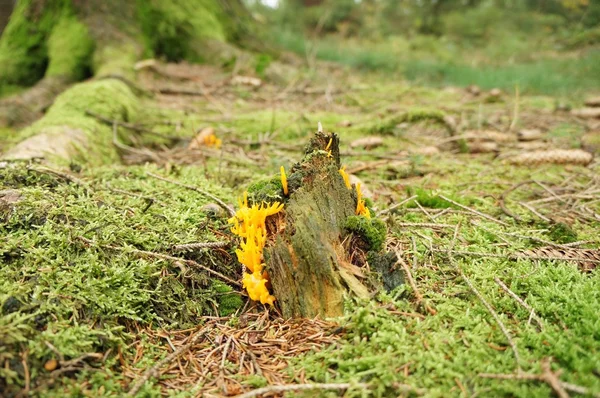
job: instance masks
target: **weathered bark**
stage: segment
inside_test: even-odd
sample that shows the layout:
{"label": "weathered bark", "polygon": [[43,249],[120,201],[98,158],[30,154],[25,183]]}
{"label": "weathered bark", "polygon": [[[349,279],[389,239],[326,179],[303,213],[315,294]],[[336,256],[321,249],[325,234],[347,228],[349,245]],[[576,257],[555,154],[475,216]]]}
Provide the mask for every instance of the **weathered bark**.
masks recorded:
{"label": "weathered bark", "polygon": [[[368,298],[370,289],[375,288],[371,281],[367,282],[367,273],[363,266],[366,259],[366,252],[380,253],[381,249],[368,242],[374,238],[353,233],[349,229],[348,220],[357,219],[355,215],[357,201],[356,190],[347,188],[338,171],[340,167],[338,135],[317,133],[307,149],[305,159],[293,167],[289,180],[290,194],[284,208],[282,219],[277,222],[279,231],[273,244],[265,248],[264,254],[275,297],[285,317],[330,317],[342,315],[345,296],[349,295]],[[380,221],[361,217],[360,221],[368,225],[382,225]],[[376,232],[381,243],[385,237],[385,229],[380,229]],[[330,152],[326,149],[331,139]]]}

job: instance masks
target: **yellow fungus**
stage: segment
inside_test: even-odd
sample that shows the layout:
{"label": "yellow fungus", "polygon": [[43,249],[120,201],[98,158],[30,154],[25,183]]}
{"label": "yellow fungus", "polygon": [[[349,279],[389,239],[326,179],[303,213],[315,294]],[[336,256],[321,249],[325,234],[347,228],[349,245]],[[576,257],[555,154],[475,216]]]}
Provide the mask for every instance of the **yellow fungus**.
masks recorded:
{"label": "yellow fungus", "polygon": [[346,169],[346,166],[343,166],[340,170],[339,168],[339,172],[342,177],[347,188],[350,189],[352,188],[351,185],[348,174],[347,173],[345,169]]}
{"label": "yellow fungus", "polygon": [[285,166],[281,166],[280,170],[281,174],[281,180],[283,188],[284,193],[287,197],[288,193],[288,188],[287,179],[284,167]]}
{"label": "yellow fungus", "polygon": [[369,210],[366,206],[365,202],[362,198],[362,193],[360,185],[360,183],[356,183],[357,195],[357,204],[356,213],[357,215],[361,215],[369,219],[371,218],[370,212]]}
{"label": "yellow fungus", "polygon": [[333,138],[330,138],[328,143],[325,149],[327,151],[329,151],[332,144]]}
{"label": "yellow fungus", "polygon": [[263,269],[264,265],[262,257],[264,247],[266,243],[266,226],[265,221],[268,216],[278,213],[283,208],[283,204],[276,202],[269,204],[264,204],[248,206],[248,201],[247,192],[245,192],[243,198],[239,202],[240,208],[233,217],[227,221],[232,224],[231,231],[242,238],[241,247],[235,251],[239,262],[244,265],[246,270],[251,273],[245,272],[244,273],[242,282],[252,300],[259,301],[263,304],[273,304],[275,297],[270,294],[267,287],[268,275]]}

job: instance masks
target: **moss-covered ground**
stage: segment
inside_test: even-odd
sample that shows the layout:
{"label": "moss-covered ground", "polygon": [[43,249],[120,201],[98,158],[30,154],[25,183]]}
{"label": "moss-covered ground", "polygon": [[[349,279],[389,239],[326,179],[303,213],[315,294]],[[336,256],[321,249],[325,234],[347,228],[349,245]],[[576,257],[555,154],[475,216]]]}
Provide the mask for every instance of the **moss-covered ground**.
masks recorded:
{"label": "moss-covered ground", "polygon": [[[197,263],[235,281],[241,276],[225,214],[201,193],[155,178],[154,174],[207,191],[230,205],[252,184],[277,175],[282,164],[287,170],[303,156],[303,149],[318,123],[340,134],[342,161],[372,194],[373,207],[387,223],[388,244],[400,249],[414,281],[388,293],[378,292],[368,301],[348,300],[346,315],[340,319],[335,343],[290,359],[291,367],[279,371],[287,382],[353,383],[345,396],[490,396],[547,397],[553,393],[549,384],[539,380],[500,380],[482,377],[481,373],[513,374],[517,371],[539,374],[547,357],[560,380],[600,395],[600,271],[582,272],[581,263],[548,259],[547,246],[561,253],[600,247],[600,166],[597,161],[586,167],[567,165],[514,166],[502,161],[508,152],[521,150],[515,142],[499,143],[498,153],[471,154],[472,141],[451,137],[446,115],[454,119],[454,132],[542,128],[546,145],[552,148],[576,148],[589,123],[554,110],[555,103],[565,99],[505,93],[491,102],[486,92],[476,97],[460,87],[442,90],[412,86],[393,78],[354,74],[325,64],[319,73],[300,71],[284,86],[266,82],[261,88],[215,84],[208,96],[157,95],[125,119],[164,134],[191,138],[201,127],[212,126],[223,141],[223,148],[190,153],[181,145],[119,128],[119,137],[130,149],[119,151],[128,164],[93,165],[83,158],[55,171],[35,163],[9,162],[0,165],[0,392],[9,397],[23,392],[35,396],[124,396],[132,380],[169,353],[173,333],[203,324],[209,317],[231,316],[223,322],[244,327],[243,311],[263,311],[262,307],[245,307],[247,299],[236,285],[206,273]],[[138,396],[192,396],[206,374],[184,375],[197,380],[191,384],[177,384],[183,377],[176,366],[159,378],[149,378]],[[178,252],[175,245],[215,241],[232,242],[221,248]],[[383,145],[370,151],[350,144],[358,138],[381,136]],[[16,144],[12,130],[0,130],[0,150]],[[261,376],[244,376],[246,387],[266,384]],[[156,153],[153,163],[133,150],[144,147]],[[496,281],[502,282],[532,309],[526,309]],[[310,391],[305,396],[336,396],[343,393]],[[64,367],[52,371],[52,359],[60,361]],[[76,360],[74,366],[62,372],[69,360]],[[230,375],[237,374],[232,365],[226,368]],[[157,255],[183,258],[179,261]]]}

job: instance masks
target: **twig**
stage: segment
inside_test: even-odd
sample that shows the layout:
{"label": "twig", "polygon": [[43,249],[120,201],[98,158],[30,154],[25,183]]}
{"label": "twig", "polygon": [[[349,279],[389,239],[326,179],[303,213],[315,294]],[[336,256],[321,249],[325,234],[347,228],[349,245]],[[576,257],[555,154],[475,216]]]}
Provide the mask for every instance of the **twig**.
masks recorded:
{"label": "twig", "polygon": [[514,355],[517,367],[517,372],[521,374],[520,357],[517,348],[508,330],[498,315],[487,301],[471,282],[461,268],[455,261],[452,255],[452,250],[457,237],[460,226],[460,223],[456,227],[452,243],[450,248],[448,251],[448,255],[450,262],[459,273],[461,277],[486,308],[493,317],[507,339],[509,344],[510,345]]}
{"label": "twig", "polygon": [[540,331],[543,330],[543,323],[541,319],[535,314],[535,310],[528,304],[524,301],[517,295],[502,281],[497,277],[493,278],[497,284],[514,299],[521,305],[530,312],[530,317],[534,319],[537,323],[539,327]]}
{"label": "twig", "polygon": [[113,137],[112,141],[114,146],[126,152],[132,153],[149,159],[156,163],[160,163],[160,159],[157,154],[152,151],[147,149],[141,150],[124,144],[119,141],[118,136],[118,126],[116,122],[113,125]]}
{"label": "twig", "polygon": [[486,214],[470,208],[459,203],[440,194],[439,197],[448,202],[454,205],[479,216],[504,226],[508,226],[508,224],[502,221],[498,220],[493,217]]}
{"label": "twig", "polygon": [[430,248],[431,251],[436,252],[442,252],[446,253],[450,252],[457,255],[474,256],[492,258],[499,258],[509,260],[523,259],[540,260],[547,260],[551,261],[553,260],[560,261],[583,262],[600,263],[600,260],[585,258],[557,257],[559,256],[546,256],[526,255],[517,253],[517,254],[512,253],[510,254],[498,254],[479,252],[454,250]]}
{"label": "twig", "polygon": [[570,391],[576,393],[584,395],[589,395],[596,398],[600,398],[600,393],[594,393],[588,388],[570,383],[560,381],[558,377],[557,373],[551,371],[550,366],[549,359],[547,358],[541,362],[542,374],[525,373],[513,374],[480,373],[478,376],[482,378],[505,380],[531,380],[545,382],[552,388],[559,397],[567,397],[569,396],[566,391]]}
{"label": "twig", "polygon": [[518,85],[516,86],[515,87],[515,101],[513,111],[513,116],[511,122],[509,126],[509,132],[512,132],[516,126],[518,122],[519,116],[519,89]]}
{"label": "twig", "polygon": [[252,398],[264,395],[291,391],[314,390],[346,390],[352,387],[359,387],[363,389],[367,389],[367,384],[362,383],[358,384],[344,383],[316,383],[314,384],[301,384],[279,385],[273,385],[253,390],[243,394],[237,395],[233,398]]}
{"label": "twig", "polygon": [[390,212],[401,206],[406,203],[417,198],[418,196],[419,195],[414,195],[398,203],[393,205],[386,209],[382,210],[377,213],[378,216],[381,216]]}
{"label": "twig", "polygon": [[414,227],[433,228],[452,228],[456,227],[454,225],[437,223],[398,223],[394,226],[401,227]]}
{"label": "twig", "polygon": [[150,130],[144,127],[129,123],[120,121],[115,119],[111,119],[105,116],[101,115],[89,110],[85,110],[85,114],[93,117],[106,124],[111,125],[115,125],[120,126],[133,131],[143,134],[147,134],[156,136],[176,142],[184,140],[187,138],[167,135]]}
{"label": "twig", "polygon": [[[145,256],[180,262],[199,268],[235,286],[241,287],[241,283],[230,278],[218,272],[196,262],[195,261],[159,253],[131,248],[122,247],[113,245],[97,245],[100,247],[125,252],[129,252],[138,256]],[[95,244],[96,243],[84,237],[79,236],[78,239],[89,245]]]}
{"label": "twig", "polygon": [[83,181],[69,174],[58,171],[47,167],[41,166],[28,166],[28,170],[34,171],[40,173],[53,175],[64,179],[82,187],[88,192],[92,191],[89,185]]}
{"label": "twig", "polygon": [[228,246],[231,242],[199,242],[197,243],[193,243],[177,245],[173,246],[172,249],[174,251],[191,251],[199,249],[212,248],[220,248]]}
{"label": "twig", "polygon": [[530,205],[524,202],[519,201],[518,204],[524,207],[530,211],[535,215],[541,219],[546,222],[550,222],[551,220],[540,213],[536,210]]}
{"label": "twig", "polygon": [[132,386],[127,394],[129,396],[135,396],[142,386],[151,378],[160,376],[160,368],[169,363],[177,358],[192,347],[197,341],[204,337],[204,335],[209,331],[202,329],[193,336],[191,338],[189,342],[167,356],[158,362],[153,366],[145,371],[141,378],[138,379]]}
{"label": "twig", "polygon": [[220,206],[228,212],[231,216],[235,216],[235,212],[233,208],[214,195],[211,194],[203,190],[193,186],[184,184],[173,180],[168,179],[164,177],[154,174],[150,172],[146,172],[146,174],[154,178],[176,185],[195,191],[213,200]]}
{"label": "twig", "polygon": [[432,315],[436,315],[437,311],[429,306],[427,303],[424,303],[424,299],[417,287],[409,267],[407,263],[403,260],[402,255],[398,249],[394,249],[395,255],[396,253],[397,260],[402,266],[406,274],[408,280],[412,288],[417,302],[417,306],[423,305],[424,308]]}

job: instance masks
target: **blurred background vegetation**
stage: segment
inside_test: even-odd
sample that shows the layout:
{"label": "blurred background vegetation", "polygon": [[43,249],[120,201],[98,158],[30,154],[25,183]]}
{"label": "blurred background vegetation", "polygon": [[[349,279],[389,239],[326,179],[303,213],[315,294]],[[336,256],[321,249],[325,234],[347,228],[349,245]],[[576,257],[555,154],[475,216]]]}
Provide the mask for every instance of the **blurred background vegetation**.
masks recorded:
{"label": "blurred background vegetation", "polygon": [[531,94],[576,95],[582,91],[600,89],[600,1],[590,0],[245,0],[255,16],[268,30],[270,36],[280,47],[302,55],[309,65],[316,59],[334,61],[363,70],[397,74],[422,84],[467,86],[473,84],[485,89],[499,88],[512,91],[518,85],[521,90]]}

